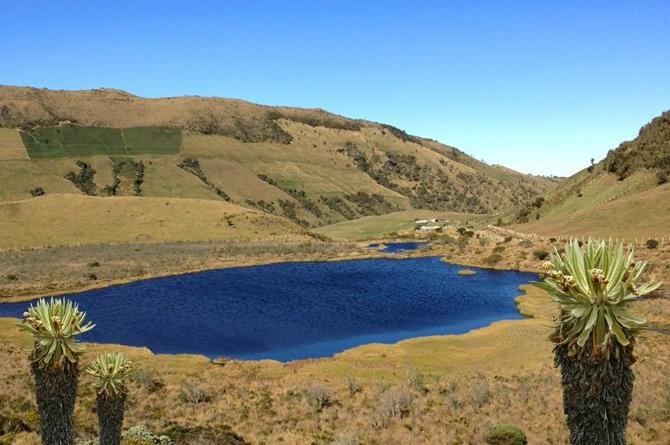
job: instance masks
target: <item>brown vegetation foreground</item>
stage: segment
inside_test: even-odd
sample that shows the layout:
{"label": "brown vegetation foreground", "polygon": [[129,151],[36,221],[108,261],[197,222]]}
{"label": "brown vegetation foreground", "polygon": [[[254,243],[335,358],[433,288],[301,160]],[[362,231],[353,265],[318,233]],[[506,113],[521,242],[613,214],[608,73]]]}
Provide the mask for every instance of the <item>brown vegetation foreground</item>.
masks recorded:
{"label": "brown vegetation foreground", "polygon": [[[213,363],[200,356],[153,355],[145,349],[90,344],[83,364],[103,350],[120,350],[129,356],[139,370],[131,384],[125,427],[144,423],[156,432],[182,432],[182,443],[193,443],[216,430],[223,431],[226,424],[251,443],[328,443],[340,439],[342,443],[398,444],[427,443],[482,443],[487,428],[502,421],[517,424],[527,433],[530,443],[567,444],[558,371],[552,367],[551,345],[546,338],[555,308],[545,293],[529,287],[518,301],[521,313],[535,317],[517,321],[503,321],[464,335],[418,338],[391,345],[367,345],[349,350],[328,359],[307,360],[284,364],[272,361],[224,361]],[[634,366],[637,378],[628,431],[630,444],[666,444],[670,433],[670,383],[666,372],[670,364],[670,305],[662,293],[642,301],[637,308],[649,319],[651,327],[640,339],[636,349],[639,360]],[[10,443],[36,443],[37,420],[27,358],[28,338],[18,333],[13,319],[0,319],[0,420],[18,431],[5,436]],[[521,247],[518,240],[496,241],[491,237],[483,247],[473,240],[463,249],[437,238],[433,243],[453,260],[480,264],[497,247],[502,258],[497,265],[509,267],[523,255],[545,246]],[[77,432],[85,439],[96,435],[95,395],[86,378],[81,384],[76,413]],[[669,250],[643,251],[639,255],[653,260],[658,278],[667,279]],[[537,264],[537,259],[528,260],[528,265]]]}

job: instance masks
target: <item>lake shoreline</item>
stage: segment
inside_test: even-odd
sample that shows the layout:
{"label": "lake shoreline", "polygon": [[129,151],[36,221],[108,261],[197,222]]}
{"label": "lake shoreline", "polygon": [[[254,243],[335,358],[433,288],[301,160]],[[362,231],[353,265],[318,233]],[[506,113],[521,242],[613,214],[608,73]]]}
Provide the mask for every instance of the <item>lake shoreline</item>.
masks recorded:
{"label": "lake shoreline", "polygon": [[340,254],[336,257],[326,257],[319,255],[303,256],[299,255],[266,258],[260,257],[251,257],[222,261],[214,261],[208,265],[193,268],[185,267],[163,272],[153,272],[138,276],[127,277],[116,279],[97,280],[86,284],[78,283],[70,287],[62,287],[58,289],[49,289],[45,285],[42,290],[31,290],[25,294],[19,293],[9,296],[0,296],[0,304],[7,303],[27,302],[41,298],[75,294],[102,289],[154,279],[185,275],[222,269],[238,268],[288,263],[352,261],[380,258],[400,260],[404,259],[440,256],[446,263],[467,267],[475,267],[494,270],[539,273],[540,267],[510,267],[506,265],[489,265],[475,259],[454,257],[441,245],[430,245],[429,247],[400,253],[385,253],[377,249],[368,249],[369,244],[384,244],[404,242],[422,242],[426,240],[396,240],[382,239],[355,243],[358,250]]}

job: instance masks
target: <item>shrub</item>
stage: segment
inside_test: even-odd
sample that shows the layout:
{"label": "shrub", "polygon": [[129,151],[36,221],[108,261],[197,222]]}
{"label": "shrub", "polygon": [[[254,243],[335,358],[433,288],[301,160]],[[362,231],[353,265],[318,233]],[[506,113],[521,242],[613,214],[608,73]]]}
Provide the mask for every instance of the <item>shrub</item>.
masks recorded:
{"label": "shrub", "polygon": [[373,424],[377,427],[386,427],[389,425],[391,418],[396,418],[401,419],[409,416],[413,402],[411,393],[405,389],[395,389],[384,392],[380,400],[380,403],[373,417]]}
{"label": "shrub", "polygon": [[492,397],[492,393],[489,387],[485,382],[482,381],[477,384],[474,387],[471,394],[471,400],[473,407],[480,408],[490,402]]}
{"label": "shrub", "polygon": [[512,236],[506,236],[503,241],[505,243],[506,243],[510,242],[513,238]]}
{"label": "shrub", "polygon": [[504,251],[505,250],[505,246],[498,245],[500,246],[495,246],[493,249],[493,253],[500,253]]}
{"label": "shrub", "polygon": [[91,268],[95,267],[99,267],[100,265],[101,264],[97,261],[92,261],[94,262],[89,262],[87,265],[87,267],[91,267]]}
{"label": "shrub", "polygon": [[485,441],[487,445],[526,445],[528,442],[524,433],[516,426],[509,424],[500,424],[491,428],[487,433],[485,437]]}
{"label": "shrub", "polygon": [[10,281],[14,281],[17,280],[17,276],[14,274],[7,274],[6,277],[6,279]]}
{"label": "shrub", "polygon": [[406,379],[408,387],[413,389],[421,393],[426,394],[428,391],[425,384],[423,375],[419,373],[413,365],[411,365],[406,368]]}
{"label": "shrub", "polygon": [[308,388],[305,393],[305,399],[309,405],[313,408],[318,412],[322,411],[325,408],[332,405],[334,401],[331,393],[329,389],[322,385],[316,384]]}
{"label": "shrub", "polygon": [[75,186],[87,195],[96,195],[96,185],[94,181],[94,177],[96,170],[89,164],[78,159],[76,162],[80,169],[79,174],[72,171],[66,173],[65,178],[72,182]]}
{"label": "shrub", "polygon": [[357,381],[355,377],[351,376],[347,376],[347,386],[349,391],[352,396],[361,391],[361,386],[359,382]]}
{"label": "shrub", "polygon": [[502,260],[502,256],[497,253],[493,253],[487,257],[483,259],[483,262],[487,265],[491,266],[496,264],[500,261]]}
{"label": "shrub", "polygon": [[523,240],[519,242],[519,245],[520,247],[529,248],[534,246],[534,244],[532,241],[528,240]]}
{"label": "shrub", "polygon": [[352,434],[340,434],[335,440],[330,443],[330,445],[358,445],[361,443],[360,442],[356,435]]}
{"label": "shrub", "polygon": [[653,239],[648,239],[645,244],[648,249],[655,249],[657,248],[659,243],[657,240]]}
{"label": "shrub", "polygon": [[129,377],[129,381],[135,383],[139,387],[145,389],[149,393],[153,393],[159,390],[165,386],[164,382],[156,372],[150,372],[143,370],[135,370]]}
{"label": "shrub", "polygon": [[549,238],[550,243],[554,243],[558,240],[554,237],[550,237],[552,238]]}
{"label": "shrub", "polygon": [[173,441],[167,436],[156,434],[144,425],[139,425],[130,428],[122,433],[122,443],[125,445],[173,445]]}
{"label": "shrub", "polygon": [[215,426],[208,425],[206,426],[184,426],[171,421],[161,433],[163,437],[167,437],[176,443],[181,444],[214,444],[237,445],[248,445],[244,438],[234,432],[232,428],[226,424]]}
{"label": "shrub", "polygon": [[203,388],[199,381],[194,379],[189,379],[185,381],[180,390],[179,396],[179,400],[184,403],[188,403],[197,404],[211,401],[211,396],[204,387]]}
{"label": "shrub", "polygon": [[34,187],[30,192],[31,196],[34,197],[43,196],[45,193],[44,189],[41,187]]}
{"label": "shrub", "polygon": [[550,253],[544,250],[537,250],[533,252],[533,256],[537,259],[540,260],[544,260],[548,258]]}
{"label": "shrub", "polygon": [[85,277],[90,280],[93,281],[97,280],[97,275],[94,273],[89,273],[85,274]]}

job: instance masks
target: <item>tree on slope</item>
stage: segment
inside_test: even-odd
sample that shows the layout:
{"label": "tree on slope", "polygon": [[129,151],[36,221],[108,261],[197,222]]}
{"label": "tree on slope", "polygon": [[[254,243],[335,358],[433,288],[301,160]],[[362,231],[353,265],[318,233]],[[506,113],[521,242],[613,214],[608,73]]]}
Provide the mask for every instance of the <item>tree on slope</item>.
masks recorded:
{"label": "tree on slope", "polygon": [[555,365],[561,369],[564,409],[570,434],[570,442],[574,445],[625,445],[625,431],[632,394],[634,375],[631,367],[635,361],[633,352],[636,333],[646,324],[645,320],[630,311],[630,304],[642,296],[654,291],[661,283],[640,283],[647,263],[633,260],[633,251],[625,251],[623,244],[591,240],[581,247],[576,240],[567,244],[563,255],[556,252],[544,266],[547,271],[543,282],[534,284],[547,291],[560,308],[560,315],[549,339],[554,342]]}
{"label": "tree on slope", "polygon": [[100,445],[120,445],[125,404],[127,396],[126,380],[132,369],[132,363],[121,353],[107,353],[100,356],[86,369],[87,373],[92,374],[95,378],[94,386],[97,393],[97,412],[99,424],[100,440]]}
{"label": "tree on slope", "polygon": [[84,323],[86,314],[78,309],[77,305],[68,300],[53,299],[49,301],[42,299],[34,306],[29,307],[20,326],[33,337],[34,345],[31,355],[31,371],[35,381],[36,398],[40,419],[40,434],[44,445],[70,445],[74,443],[74,427],[73,414],[78,382],[79,369],[78,365],[79,357],[83,350],[76,342],[76,337],[94,327],[92,323]]}

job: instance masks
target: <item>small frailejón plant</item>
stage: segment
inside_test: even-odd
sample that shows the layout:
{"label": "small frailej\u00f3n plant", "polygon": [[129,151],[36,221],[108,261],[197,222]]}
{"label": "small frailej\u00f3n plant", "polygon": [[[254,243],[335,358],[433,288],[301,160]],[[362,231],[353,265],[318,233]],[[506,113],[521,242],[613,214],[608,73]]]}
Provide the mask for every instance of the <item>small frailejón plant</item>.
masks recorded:
{"label": "small frailej\u00f3n plant", "polygon": [[73,416],[79,375],[79,357],[83,350],[77,343],[76,337],[92,329],[94,324],[85,322],[86,314],[78,309],[77,305],[68,300],[54,299],[48,300],[42,299],[34,306],[30,306],[19,326],[30,334],[35,342],[31,355],[31,371],[35,381],[36,397],[40,420],[40,434],[44,445],[70,445],[74,443],[75,436]]}
{"label": "small frailej\u00f3n plant", "polygon": [[94,386],[97,392],[97,412],[99,424],[100,445],[119,445],[121,441],[122,428],[127,391],[126,381],[132,369],[132,364],[122,353],[106,353],[98,357],[85,371],[95,377]]}
{"label": "small frailej\u00f3n plant", "polygon": [[646,263],[634,260],[632,250],[625,251],[623,244],[590,240],[582,246],[575,240],[565,245],[565,254],[555,252],[545,264],[544,282],[533,284],[547,291],[560,308],[560,315],[549,339],[554,343],[555,365],[561,369],[564,409],[572,445],[623,445],[632,393],[634,376],[631,367],[635,361],[633,350],[636,334],[647,322],[630,311],[630,304],[640,297],[657,289],[662,283],[640,283]]}

